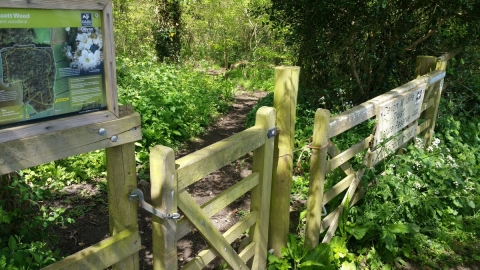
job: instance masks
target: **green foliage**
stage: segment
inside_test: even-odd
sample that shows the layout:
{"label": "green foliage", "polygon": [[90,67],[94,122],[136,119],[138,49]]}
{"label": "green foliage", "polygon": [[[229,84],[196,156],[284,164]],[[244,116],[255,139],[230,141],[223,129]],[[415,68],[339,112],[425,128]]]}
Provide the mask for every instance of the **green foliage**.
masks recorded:
{"label": "green foliage", "polygon": [[177,67],[173,65],[153,63],[147,60],[134,60],[127,58],[119,59],[118,75],[119,101],[124,104],[132,104],[141,115],[143,140],[137,144],[137,160],[144,165],[148,162],[149,149],[155,145],[160,144],[175,148],[191,138],[202,133],[213,118],[219,114],[226,111],[233,99],[234,92],[234,86],[231,82],[220,77],[216,78],[189,69],[185,67]]}
{"label": "green foliage", "polygon": [[[480,3],[476,1],[443,1],[439,3],[433,0],[423,1],[356,1],[346,0],[330,2],[302,0],[293,2],[286,0],[272,0],[272,5],[266,5],[265,12],[270,13],[270,19],[274,27],[283,34],[287,44],[294,51],[297,58],[295,63],[302,68],[300,83],[308,88],[306,95],[315,100],[334,92],[338,89],[344,89],[347,99],[357,103],[367,100],[390,89],[392,85],[400,85],[410,80],[412,75],[412,68],[418,55],[434,55],[439,56],[444,53],[461,47],[470,46],[479,47],[477,42],[480,33],[479,20]],[[478,55],[472,51],[466,57],[474,66],[478,66]],[[468,92],[459,87],[462,93]],[[333,100],[327,98],[328,103]],[[466,86],[471,88],[471,83]]]}
{"label": "green foliage", "polygon": [[274,89],[274,68],[267,66],[263,63],[254,63],[252,64],[248,64],[239,68],[232,70],[227,73],[228,79],[232,80],[240,88],[249,91],[261,90],[266,91],[272,92]]}
{"label": "green foliage", "polygon": [[[53,252],[44,239],[47,239],[48,231],[52,225],[62,225],[68,223],[73,223],[72,219],[65,215],[65,208],[46,207],[40,203],[44,200],[50,199],[52,195],[51,191],[34,185],[29,185],[26,179],[18,177],[4,177],[0,183],[0,268],[5,269],[36,269],[56,261],[59,257],[58,252]],[[48,243],[52,243],[52,237],[51,239]]]}
{"label": "green foliage", "polygon": [[347,250],[345,239],[335,236],[329,244],[323,243],[311,250],[310,250],[304,246],[303,239],[298,238],[298,236],[290,234],[288,238],[287,248],[282,248],[281,254],[281,258],[278,258],[273,255],[269,254],[268,259],[268,270],[279,269],[331,269],[356,269],[353,254]]}

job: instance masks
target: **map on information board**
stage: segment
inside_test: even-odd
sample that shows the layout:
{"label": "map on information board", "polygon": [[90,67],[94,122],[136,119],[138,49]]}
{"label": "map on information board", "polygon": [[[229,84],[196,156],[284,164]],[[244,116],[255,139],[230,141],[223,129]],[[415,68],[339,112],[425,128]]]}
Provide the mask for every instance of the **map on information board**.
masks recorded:
{"label": "map on information board", "polygon": [[103,54],[103,40],[101,20],[101,12],[97,11],[18,9],[0,9],[0,125],[15,123],[67,114],[91,112],[106,108]]}

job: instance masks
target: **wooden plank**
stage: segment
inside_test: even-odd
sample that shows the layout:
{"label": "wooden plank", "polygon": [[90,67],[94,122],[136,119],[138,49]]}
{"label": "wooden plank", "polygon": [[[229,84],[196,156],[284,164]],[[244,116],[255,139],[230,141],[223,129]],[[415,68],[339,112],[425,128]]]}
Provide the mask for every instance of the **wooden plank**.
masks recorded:
{"label": "wooden plank", "polygon": [[425,90],[425,88],[420,88],[406,93],[379,105],[377,109],[377,122],[375,136],[373,143],[373,148],[385,141],[390,139],[390,137],[397,133],[405,127],[419,118],[423,101]]}
{"label": "wooden plank", "polygon": [[108,111],[100,111],[87,114],[84,114],[51,120],[19,126],[0,129],[0,144],[3,143],[29,137],[31,137],[53,132],[72,128],[80,126],[84,126],[96,123],[104,122],[117,119],[117,117]]}
{"label": "wooden plank", "polygon": [[[245,262],[247,262],[249,259],[255,255],[255,251],[256,243],[254,242],[252,242],[239,253],[240,258]],[[253,268],[251,269],[255,269],[257,268]]]}
{"label": "wooden plank", "polygon": [[[0,174],[4,174],[33,166],[79,154],[133,142],[141,140],[140,115],[136,113],[126,117],[106,122],[92,124],[73,128],[21,139],[0,144]],[[106,131],[105,135],[99,135],[100,128],[104,128]],[[117,136],[117,141],[112,141],[112,136]]]}
{"label": "wooden plank", "polygon": [[[259,184],[252,189],[250,206],[251,212],[257,214],[257,223],[250,228],[249,239],[253,242],[257,243],[255,247],[255,256],[251,265],[252,269],[266,269],[267,256],[266,252],[267,248],[269,232],[270,210],[272,183],[273,159],[274,141],[274,137],[265,141],[265,144],[255,150],[253,154],[252,171],[259,173],[260,177]],[[275,117],[275,109],[268,107],[262,107],[257,111],[256,118],[256,126],[262,127],[267,132],[275,127],[276,118]],[[284,215],[290,215],[287,211]]]}
{"label": "wooden plank", "polygon": [[[330,157],[334,158],[341,153],[340,149],[337,146],[330,142],[330,144],[328,148],[328,153],[330,156]],[[348,162],[343,162],[345,163],[340,164],[340,168],[343,170],[346,175],[350,175],[355,173],[355,172],[352,167]]]}
{"label": "wooden plank", "polygon": [[364,172],[364,169],[362,169],[356,172],[355,180],[351,183],[341,203],[337,209],[339,209],[338,210],[334,216],[332,222],[331,222],[328,230],[325,235],[324,240],[323,238],[322,243],[328,243],[333,237],[336,230],[338,226],[340,216],[343,211],[343,208],[346,202],[347,198],[353,198],[354,193],[363,176]]}
{"label": "wooden plank", "polygon": [[[135,146],[133,142],[126,144],[117,146],[106,149],[107,185],[110,234],[114,236],[124,230],[129,229],[133,229],[138,230],[138,216],[137,205],[129,200],[128,195],[131,191],[135,189],[137,183],[136,176]],[[135,253],[112,266],[114,270],[134,270],[139,269],[139,254]]]}
{"label": "wooden plank", "polygon": [[325,205],[327,204],[334,198],[350,186],[351,182],[355,179],[355,175],[351,174],[346,177],[340,181],[332,187],[326,192],[325,193],[323,197],[323,204]]}
{"label": "wooden plank", "polygon": [[282,66],[275,68],[274,83],[274,99],[273,103],[276,110],[277,126],[280,132],[275,138],[274,157],[273,165],[274,171],[272,177],[272,198],[270,215],[270,219],[276,221],[270,223],[269,232],[269,246],[273,248],[276,256],[280,257],[281,247],[286,247],[287,243],[290,223],[289,208],[290,210],[290,195],[293,176],[293,159],[297,98],[299,81],[300,67]]}
{"label": "wooden plank", "polygon": [[[259,183],[259,172],[254,172],[234,185],[230,187],[219,195],[214,198],[201,206],[202,209],[206,215],[210,218],[224,208],[251,189]],[[183,219],[177,223],[177,240],[182,238],[196,228],[186,219]]]}
{"label": "wooden plank", "polygon": [[226,165],[264,144],[264,143],[267,138],[265,130],[259,127],[252,127],[242,132],[190,154],[177,160],[178,186],[178,190],[182,190],[214,171],[221,168]]}
{"label": "wooden plank", "polygon": [[328,136],[329,132],[330,115],[330,111],[321,109],[317,109],[315,116],[312,146],[312,152],[310,162],[310,175],[307,206],[305,246],[311,249],[315,248],[318,244],[321,224],[323,204],[324,186],[325,177],[327,172],[326,168],[329,140]]}
{"label": "wooden plank", "polygon": [[433,98],[429,100],[428,101],[423,103],[421,111],[423,112],[424,111],[428,109],[429,108],[434,105],[435,101]]}
{"label": "wooden plank", "polygon": [[[177,213],[176,188],[175,155],[173,149],[163,146],[156,145],[150,152],[150,169],[151,199],[152,205],[155,209],[159,209],[163,213]],[[152,225],[153,251],[153,269],[158,270],[178,269],[177,252],[177,237],[176,239],[177,224],[176,220],[166,219],[161,219],[157,216],[153,216]]]}
{"label": "wooden plank", "polygon": [[67,257],[60,261],[43,268],[43,270],[73,270],[96,269],[104,269],[123,259],[136,253],[141,249],[141,240],[137,230],[126,230],[119,233],[98,243]]}
{"label": "wooden plank", "polygon": [[105,78],[106,94],[107,106],[109,111],[118,116],[119,115],[117,86],[116,73],[115,51],[114,34],[113,20],[112,1],[108,1],[107,5],[106,5],[102,15],[103,39],[104,64],[105,72],[104,71]]}
{"label": "wooden plank", "polygon": [[83,10],[103,10],[107,4],[108,0],[71,0],[67,1],[61,0],[1,0],[0,7],[7,8],[23,8],[46,9],[65,9],[76,10],[74,9]]}
{"label": "wooden plank", "polygon": [[360,153],[369,147],[369,145],[373,137],[369,136],[360,142],[354,145],[348,149],[341,153],[336,155],[329,160],[326,165],[326,173],[332,172],[333,170],[349,161],[352,158],[359,153]]}
{"label": "wooden plank", "polygon": [[415,120],[414,124],[409,127],[396,135],[383,145],[379,146],[374,150],[370,153],[368,166],[370,167],[374,166],[380,162],[386,157],[393,153],[398,149],[402,147],[416,135],[418,124]]}
{"label": "wooden plank", "polygon": [[426,120],[426,121],[419,125],[417,129],[416,135],[420,134],[426,130],[428,128],[429,128],[431,120]]}
{"label": "wooden plank", "polygon": [[[335,210],[330,213],[324,218],[323,218],[321,226],[321,233],[327,229],[333,221],[339,208],[337,207]],[[350,202],[350,207],[354,206],[361,198],[363,198],[365,191],[362,186],[356,193],[355,193],[351,203]]]}
{"label": "wooden plank", "polygon": [[[234,241],[250,227],[256,222],[256,213],[250,213],[244,218],[239,222],[238,222],[223,234],[223,236],[230,244]],[[217,257],[216,252],[211,248],[207,248],[199,253],[198,256],[181,268],[183,270],[198,269],[203,269],[209,263]],[[244,262],[248,261],[242,258]],[[253,254],[255,251],[253,249]]]}
{"label": "wooden plank", "polygon": [[230,244],[215,227],[211,220],[207,217],[189,194],[185,191],[179,193],[179,207],[186,216],[198,230],[211,247],[234,269],[248,269],[247,265],[243,262],[230,245]]}
{"label": "wooden plank", "polygon": [[227,189],[217,196],[201,206],[202,209],[209,218],[214,215],[227,206],[259,184],[259,172],[253,172],[253,173],[239,182],[232,186]]}
{"label": "wooden plank", "polygon": [[433,71],[427,76],[423,76],[409,82],[388,92],[363,103],[348,110],[332,118],[330,122],[330,138],[335,136],[371,118],[376,115],[376,107],[382,103],[398,96],[406,92],[423,87],[424,84],[431,84],[445,77],[445,72],[441,71]]}

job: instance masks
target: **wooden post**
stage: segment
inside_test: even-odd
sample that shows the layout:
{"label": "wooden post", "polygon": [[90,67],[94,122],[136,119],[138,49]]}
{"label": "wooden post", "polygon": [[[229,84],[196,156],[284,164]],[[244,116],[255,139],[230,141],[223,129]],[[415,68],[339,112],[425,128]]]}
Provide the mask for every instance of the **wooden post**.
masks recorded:
{"label": "wooden post", "polygon": [[313,140],[311,145],[312,151],[310,166],[310,178],[307,205],[306,230],[305,235],[305,246],[311,249],[315,248],[318,245],[321,227],[322,215],[322,207],[324,191],[324,183],[325,179],[330,125],[330,111],[322,109],[317,109],[315,117],[313,136]]}
{"label": "wooden post", "polygon": [[[251,269],[266,269],[267,255],[268,230],[269,226],[269,217],[271,190],[273,154],[274,142],[274,136],[265,142],[265,144],[255,150],[253,156],[253,172],[259,172],[260,178],[259,183],[256,187],[252,189],[251,196],[251,212],[256,212],[257,216],[257,220],[250,230],[250,239],[256,243],[255,248],[255,254]],[[256,118],[256,126],[261,126],[267,131],[275,127],[275,110],[270,107],[262,107],[257,111]]]}
{"label": "wooden post", "polygon": [[[428,129],[426,130],[425,135],[426,142],[424,147],[428,147],[432,143],[434,135],[434,129],[436,124],[436,120],[438,115],[438,111],[442,92],[443,88],[444,80],[443,78],[438,82],[437,82],[433,88],[433,93],[432,97],[434,100],[434,105],[429,108],[424,112],[426,120],[430,120],[430,124]],[[439,70],[446,71],[447,61],[443,60],[438,60],[436,65],[436,69]]]}
{"label": "wooden post", "polygon": [[[152,206],[165,214],[169,214],[177,212],[177,189],[177,179],[175,169],[175,158],[174,151],[170,148],[163,146],[155,146],[150,153],[151,196]],[[176,220],[161,219],[153,215],[153,226],[152,230],[153,244],[153,270],[162,270],[177,269],[177,228]]]}
{"label": "wooden post", "polygon": [[[432,89],[427,88],[424,102],[427,102],[430,98],[434,98],[435,101],[433,106],[432,106],[423,112],[420,117],[421,119],[430,120],[430,126],[426,131],[424,135],[426,142],[425,147],[428,147],[431,143],[433,139],[434,135],[434,129],[438,112],[438,107],[440,102],[444,79],[442,79],[434,85]],[[415,69],[414,78],[417,78],[435,70],[440,70],[445,71],[446,69],[447,61],[440,60],[436,57],[432,56],[418,56],[416,61],[416,65]]]}
{"label": "wooden post", "polygon": [[431,56],[418,56],[416,60],[416,64],[414,74],[414,79],[415,79],[428,73],[435,70],[436,69],[437,57]]}
{"label": "wooden post", "polygon": [[[133,229],[138,230],[138,221],[137,204],[131,202],[128,196],[130,192],[136,188],[136,175],[135,146],[133,142],[126,144],[106,149],[107,178],[108,202],[110,229],[110,234],[113,236],[127,229]],[[135,269],[139,269],[139,257],[138,252],[133,255],[128,257],[113,265],[113,269],[123,270]]]}
{"label": "wooden post", "polygon": [[288,67],[282,66],[275,69],[274,107],[276,111],[277,126],[280,134],[275,139],[272,182],[272,196],[270,216],[271,221],[269,227],[269,247],[274,249],[274,254],[279,257],[281,253],[281,247],[286,247],[289,230],[289,223],[290,197],[293,166],[294,132],[296,112],[297,97],[300,67]]}

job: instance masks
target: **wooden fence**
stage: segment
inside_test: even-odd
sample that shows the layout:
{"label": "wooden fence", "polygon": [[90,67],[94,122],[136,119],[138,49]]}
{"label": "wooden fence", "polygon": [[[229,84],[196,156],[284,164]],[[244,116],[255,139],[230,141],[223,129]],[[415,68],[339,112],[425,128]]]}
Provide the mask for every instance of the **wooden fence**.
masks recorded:
{"label": "wooden fence", "polygon": [[[257,113],[255,126],[179,159],[175,161],[173,149],[162,146],[156,146],[152,149],[150,158],[151,170],[151,184],[152,206],[164,213],[173,213],[177,211],[177,205],[185,216],[179,221],[154,217],[153,222],[153,269],[177,269],[177,241],[189,233],[195,227],[210,246],[194,259],[186,264],[182,269],[202,269],[217,256],[222,257],[232,269],[265,269],[266,265],[272,168],[275,124],[275,109],[262,106]],[[186,188],[216,170],[247,154],[253,150],[253,173],[201,206],[196,203],[188,192]],[[251,212],[222,235],[215,227],[209,218],[251,189]],[[239,254],[232,248],[231,243],[248,230],[250,242]]]}
{"label": "wooden fence", "polygon": [[[313,140],[311,145],[312,153],[311,157],[310,182],[307,207],[306,236],[305,242],[306,246],[313,248],[318,245],[321,233],[327,230],[322,242],[329,242],[334,235],[340,217],[348,197],[350,206],[354,205],[365,193],[363,187],[358,188],[365,170],[381,162],[384,158],[403,146],[418,134],[424,134],[428,144],[432,139],[445,75],[446,63],[445,58],[440,60],[435,57],[418,57],[415,72],[415,77],[424,75],[386,93],[363,103],[331,118],[328,110],[318,109],[315,116]],[[370,135],[344,151],[340,150],[330,139],[364,122],[376,116],[376,126]],[[324,193],[324,184],[326,175],[339,167],[343,172],[345,177]],[[349,163],[350,159],[366,151],[362,166],[356,172]],[[339,194],[344,194],[340,204],[336,207],[328,204]],[[335,210],[329,213],[326,217],[322,219],[322,208],[324,204]],[[419,104],[415,104],[419,99],[424,99]],[[385,120],[390,113],[391,120]]]}

